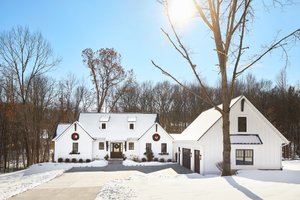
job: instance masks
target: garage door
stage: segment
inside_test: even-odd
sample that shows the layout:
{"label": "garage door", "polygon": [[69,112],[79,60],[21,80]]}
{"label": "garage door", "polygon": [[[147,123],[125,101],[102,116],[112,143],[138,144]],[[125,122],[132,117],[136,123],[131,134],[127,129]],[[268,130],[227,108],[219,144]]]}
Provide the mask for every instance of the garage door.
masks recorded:
{"label": "garage door", "polygon": [[188,168],[189,170],[191,165],[191,160],[190,156],[191,154],[191,150],[189,149],[184,148],[182,149],[183,151],[183,163],[182,163],[184,167]]}

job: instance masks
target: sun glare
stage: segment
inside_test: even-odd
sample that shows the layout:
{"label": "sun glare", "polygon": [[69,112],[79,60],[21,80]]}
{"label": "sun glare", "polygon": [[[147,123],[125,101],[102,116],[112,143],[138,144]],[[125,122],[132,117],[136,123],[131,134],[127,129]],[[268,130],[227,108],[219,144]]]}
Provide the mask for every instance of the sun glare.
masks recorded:
{"label": "sun glare", "polygon": [[174,25],[178,25],[181,26],[185,24],[195,16],[196,11],[192,0],[170,0],[169,3],[169,15],[171,20]]}

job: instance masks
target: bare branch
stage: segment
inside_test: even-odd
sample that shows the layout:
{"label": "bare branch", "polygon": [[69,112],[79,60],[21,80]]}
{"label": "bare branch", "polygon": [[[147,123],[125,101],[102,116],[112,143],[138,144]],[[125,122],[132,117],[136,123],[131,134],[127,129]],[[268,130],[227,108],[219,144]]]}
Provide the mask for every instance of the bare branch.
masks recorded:
{"label": "bare branch", "polygon": [[273,44],[265,51],[260,55],[253,61],[241,70],[235,74],[238,76],[241,74],[256,63],[266,55],[266,54],[279,47],[282,47],[283,44],[281,43],[288,39],[292,37],[294,37],[298,39],[300,39],[300,29],[298,29],[288,35],[284,37],[277,42]]}
{"label": "bare branch", "polygon": [[157,68],[165,75],[171,78],[172,79],[178,84],[190,93],[196,97],[200,98],[202,100],[208,104],[213,106],[217,110],[222,113],[222,110],[215,104],[213,102],[210,97],[208,99],[206,95],[208,95],[207,90],[205,88],[201,87],[205,92],[206,94],[205,94],[205,98],[203,98],[200,94],[196,93],[190,89],[182,83],[176,78],[168,72],[158,65],[152,60],[151,59],[152,64]]}
{"label": "bare branch", "polygon": [[197,0],[193,0],[195,6],[202,19],[207,26],[213,31],[213,27],[212,25],[208,20],[204,13],[202,8],[201,7],[196,1]]}

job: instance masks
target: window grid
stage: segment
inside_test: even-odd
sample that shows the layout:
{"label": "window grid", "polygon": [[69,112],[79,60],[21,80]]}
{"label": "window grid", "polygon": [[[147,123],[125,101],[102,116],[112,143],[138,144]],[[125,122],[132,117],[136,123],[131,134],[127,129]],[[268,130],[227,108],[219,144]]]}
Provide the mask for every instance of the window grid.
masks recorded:
{"label": "window grid", "polygon": [[151,143],[146,143],[146,150],[151,150],[152,148],[150,147],[152,147]]}
{"label": "window grid", "polygon": [[132,123],[129,124],[129,129],[133,130],[134,128],[134,124]]}
{"label": "window grid", "polygon": [[104,150],[104,142],[99,142],[99,150]]}
{"label": "window grid", "polygon": [[236,152],[236,165],[253,165],[253,149],[237,149]]}
{"label": "window grid", "polygon": [[133,142],[129,142],[129,150],[134,150],[134,143]]}
{"label": "window grid", "polygon": [[74,153],[78,153],[78,143],[73,143],[72,146],[72,152]]}

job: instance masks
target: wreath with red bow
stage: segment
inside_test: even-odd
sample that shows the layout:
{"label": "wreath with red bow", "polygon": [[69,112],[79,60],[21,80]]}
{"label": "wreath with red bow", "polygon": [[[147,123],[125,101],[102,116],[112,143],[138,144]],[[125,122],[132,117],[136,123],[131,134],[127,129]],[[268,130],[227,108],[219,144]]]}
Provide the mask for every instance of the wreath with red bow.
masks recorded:
{"label": "wreath with red bow", "polygon": [[152,139],[155,141],[159,141],[160,139],[160,135],[157,133],[156,133],[152,135]]}
{"label": "wreath with red bow", "polygon": [[78,133],[74,133],[71,135],[71,139],[75,141],[77,141],[79,138],[79,134]]}

